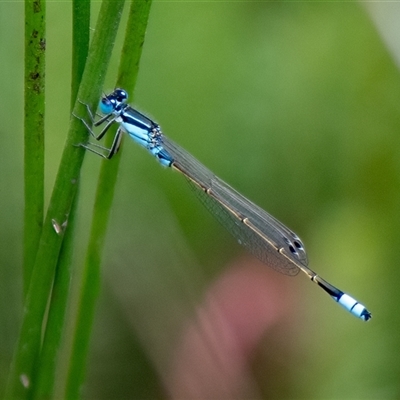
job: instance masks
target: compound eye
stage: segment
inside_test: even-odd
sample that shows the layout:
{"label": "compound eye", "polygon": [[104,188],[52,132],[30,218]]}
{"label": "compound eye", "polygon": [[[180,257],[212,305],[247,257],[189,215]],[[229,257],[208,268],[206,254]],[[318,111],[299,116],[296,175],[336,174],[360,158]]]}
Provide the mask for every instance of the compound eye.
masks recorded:
{"label": "compound eye", "polygon": [[114,90],[114,94],[115,98],[119,103],[124,103],[128,99],[128,95],[126,91],[122,89],[118,88]]}
{"label": "compound eye", "polygon": [[103,97],[100,102],[99,107],[102,113],[105,114],[109,114],[113,112],[115,108],[115,101],[106,97]]}

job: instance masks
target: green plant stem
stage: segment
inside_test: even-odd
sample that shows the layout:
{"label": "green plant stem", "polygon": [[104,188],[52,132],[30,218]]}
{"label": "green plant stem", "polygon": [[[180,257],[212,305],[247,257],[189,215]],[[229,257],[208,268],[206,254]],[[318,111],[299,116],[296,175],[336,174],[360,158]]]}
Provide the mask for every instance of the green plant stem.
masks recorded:
{"label": "green plant stem", "polygon": [[71,109],[74,106],[83,74],[89,49],[90,35],[90,2],[86,0],[73,0],[73,10],[72,51],[72,64],[71,87]]}
{"label": "green plant stem", "polygon": [[45,49],[46,45],[45,30],[46,2],[39,0],[26,0],[25,5],[25,96],[24,134],[25,138],[24,145],[24,188],[25,198],[24,221],[24,234],[23,281],[24,297],[27,293],[42,230],[44,214],[44,127],[45,105]]}
{"label": "green plant stem", "polygon": [[[87,130],[78,118],[71,118],[71,124],[44,224],[37,254],[24,307],[23,321],[12,363],[6,393],[6,399],[24,399],[28,398],[32,384],[33,371],[40,347],[43,318],[51,290],[55,268],[58,259],[63,237],[62,231],[57,233],[55,227],[63,227],[68,218],[76,190],[85,151],[76,145],[87,140]],[[104,0],[102,4],[97,25],[79,91],[78,98],[93,108],[99,97],[105,74],[110,58],[124,2],[123,0],[108,1]],[[76,101],[73,114],[77,115],[85,111],[85,107]]]}
{"label": "green plant stem", "polygon": [[[56,389],[55,381],[61,355],[61,351],[66,330],[66,316],[68,300],[70,295],[70,283],[72,279],[72,262],[74,239],[76,233],[75,214],[78,202],[79,180],[77,191],[68,221],[68,225],[58,261],[51,298],[46,329],[39,361],[35,370],[35,376],[33,384],[33,399],[50,399],[55,398],[54,390]],[[75,103],[89,50],[90,33],[89,29],[90,19],[90,2],[83,0],[73,0],[73,30],[71,96],[71,108]]]}
{"label": "green plant stem", "polygon": [[34,371],[34,378],[32,384],[32,394],[30,398],[39,400],[51,399],[55,399],[54,392],[56,388],[55,382],[58,364],[58,358],[61,353],[62,341],[66,329],[65,324],[66,319],[67,303],[70,292],[70,286],[72,271],[72,263],[73,247],[76,219],[75,213],[78,201],[78,193],[75,197],[68,222],[68,226],[62,246],[56,272],[50,303],[49,312],[43,344],[38,361]]}
{"label": "green plant stem", "polygon": [[[65,398],[78,398],[80,387],[84,380],[86,361],[95,311],[95,307],[101,281],[100,276],[101,256],[104,245],[106,233],[116,182],[121,153],[111,161],[103,159],[95,201],[90,238],[83,273],[83,277],[78,308],[76,327],[73,344],[70,370]],[[117,86],[122,87],[132,93],[137,79],[139,64],[152,0],[132,1],[118,75]],[[111,145],[112,139],[112,133],[110,132],[106,142],[107,147]]]}
{"label": "green plant stem", "polygon": [[132,2],[132,3],[128,20],[126,34],[123,46],[117,81],[117,86],[122,87],[132,96],[135,87],[139,70],[139,65],[145,37],[152,0],[137,0]]}

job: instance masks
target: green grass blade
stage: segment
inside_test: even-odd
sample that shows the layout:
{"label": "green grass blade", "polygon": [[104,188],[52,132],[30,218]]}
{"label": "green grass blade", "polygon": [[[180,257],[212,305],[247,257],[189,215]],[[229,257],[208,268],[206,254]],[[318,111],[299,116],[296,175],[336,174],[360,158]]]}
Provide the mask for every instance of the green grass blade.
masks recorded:
{"label": "green grass blade", "polygon": [[[24,399],[28,398],[32,384],[33,371],[40,347],[42,323],[53,280],[55,268],[63,239],[63,233],[56,234],[52,220],[61,226],[68,218],[76,191],[85,150],[75,145],[87,141],[87,131],[80,120],[71,117],[71,124],[43,228],[38,251],[25,303],[22,325],[11,367],[6,393],[6,399]],[[106,71],[111,54],[123,7],[124,0],[115,0],[111,2],[104,0],[102,5],[79,92],[79,99],[92,107],[98,100]],[[77,102],[74,108],[75,114],[83,113],[86,108]]]}
{"label": "green grass blade", "polygon": [[[59,258],[55,276],[45,334],[39,362],[35,372],[35,376],[33,384],[33,399],[48,399],[55,398],[54,392],[56,388],[55,381],[60,361],[61,351],[66,331],[66,318],[67,306],[70,294],[70,285],[72,278],[72,261],[74,238],[76,233],[75,214],[78,202],[79,182],[77,182],[78,188],[71,211],[65,236]],[[73,40],[71,92],[71,105],[75,104],[76,99],[88,54],[90,37],[89,25],[90,21],[90,1],[73,0]],[[63,385],[59,378],[57,386]]]}
{"label": "green grass blade", "polygon": [[66,331],[65,323],[66,319],[67,304],[70,292],[70,287],[72,271],[72,266],[73,244],[74,240],[76,211],[78,200],[78,196],[76,194],[68,223],[68,228],[66,231],[55,276],[45,334],[39,360],[36,365],[32,385],[32,394],[31,399],[55,399],[54,392],[56,388],[57,367],[62,348],[64,335]]}
{"label": "green grass blade", "polygon": [[[104,160],[101,167],[93,214],[93,219],[88,249],[85,261],[76,327],[73,345],[70,370],[67,389],[65,398],[78,398],[80,386],[84,383],[85,367],[93,321],[96,302],[100,286],[100,271],[101,259],[116,181],[121,152],[112,161]],[[134,1],[131,6],[120,64],[117,86],[125,87],[132,94],[137,78],[139,65],[151,3],[151,1]],[[111,131],[106,142],[107,147],[112,141]]]}
{"label": "green grass blade", "polygon": [[152,0],[143,0],[141,1],[133,1],[132,5],[130,9],[130,13],[128,21],[126,34],[123,46],[117,81],[117,86],[122,87],[132,96],[139,71],[139,64],[142,52],[145,36]]}
{"label": "green grass blade", "polygon": [[45,105],[45,48],[46,42],[45,31],[46,1],[26,0],[25,5],[25,97],[24,134],[25,138],[24,145],[24,180],[25,198],[24,221],[24,237],[23,280],[24,296],[27,293],[42,230],[44,214],[44,127]]}
{"label": "green grass blade", "polygon": [[71,88],[71,109],[74,106],[83,74],[89,49],[90,35],[90,2],[86,0],[74,0],[72,4],[73,10],[72,50],[72,65]]}

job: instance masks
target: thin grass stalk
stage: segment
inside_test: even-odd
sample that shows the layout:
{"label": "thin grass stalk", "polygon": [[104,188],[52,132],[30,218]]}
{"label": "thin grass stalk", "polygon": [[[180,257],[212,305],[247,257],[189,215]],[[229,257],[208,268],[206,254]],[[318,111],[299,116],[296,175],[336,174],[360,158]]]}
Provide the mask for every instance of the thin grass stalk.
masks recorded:
{"label": "thin grass stalk", "polygon": [[[80,120],[76,118],[71,118],[71,123],[61,161],[43,228],[38,250],[26,299],[24,309],[22,326],[11,365],[6,393],[6,399],[27,399],[31,391],[34,366],[37,361],[41,343],[41,331],[46,307],[51,291],[56,266],[63,238],[63,229],[68,219],[76,191],[85,152],[78,144],[86,141],[88,133]],[[124,0],[109,1],[103,0],[96,29],[94,35],[78,96],[83,101],[91,107],[95,104],[99,96],[111,54],[122,11]],[[83,114],[86,108],[76,101],[74,108],[74,115]]]}
{"label": "thin grass stalk", "polygon": [[[68,227],[66,231],[59,258],[55,276],[44,338],[39,360],[35,369],[35,378],[33,384],[33,394],[32,399],[51,399],[55,397],[57,373],[64,362],[61,358],[65,335],[67,330],[65,325],[66,321],[67,305],[71,296],[70,285],[72,278],[72,261],[74,245],[74,239],[76,235],[76,211],[78,204],[79,182],[77,182],[78,188],[68,221]],[[82,78],[89,49],[90,33],[89,29],[90,23],[90,2],[83,0],[73,0],[73,24],[72,35],[73,39],[71,93],[71,109],[75,103],[77,95]],[[58,386],[63,383],[59,381]]]}
{"label": "thin grass stalk", "polygon": [[[84,267],[82,284],[77,316],[76,331],[74,337],[72,362],[65,398],[78,398],[80,388],[84,380],[85,368],[97,299],[101,280],[100,275],[101,259],[117,177],[121,154],[121,150],[118,155],[114,157],[112,161],[103,160],[96,194],[90,238]],[[131,5],[118,75],[117,86],[123,87],[132,94],[137,78],[139,66],[151,4],[151,0],[145,1],[133,1]],[[112,141],[112,131],[106,141],[106,146],[110,146]]]}
{"label": "thin grass stalk", "polygon": [[40,0],[26,0],[25,5],[25,55],[24,62],[25,66],[24,79],[24,183],[25,206],[24,211],[24,234],[23,257],[23,285],[24,297],[27,293],[43,226],[44,212],[44,129],[45,107],[45,75],[46,25],[45,21],[46,15],[46,1]]}

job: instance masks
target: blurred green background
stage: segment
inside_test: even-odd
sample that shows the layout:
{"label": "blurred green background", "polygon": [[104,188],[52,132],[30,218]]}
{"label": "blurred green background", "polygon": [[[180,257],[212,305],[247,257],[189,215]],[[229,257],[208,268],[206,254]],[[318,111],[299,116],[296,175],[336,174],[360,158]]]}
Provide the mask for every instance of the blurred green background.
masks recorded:
{"label": "blurred green background", "polygon": [[[396,399],[400,397],[400,333],[398,308],[400,205],[400,78],[396,61],[396,49],[387,45],[370,17],[379,14],[381,26],[396,39],[400,4],[383,4],[368,9],[358,3],[218,2],[179,2],[157,1],[152,6],[134,103],[161,124],[164,132],[234,187],[292,228],[306,243],[311,268],[361,301],[374,315],[367,325],[348,315],[302,275],[294,279],[271,273],[289,293],[290,310],[267,331],[250,360],[252,376],[262,398],[346,399]],[[126,138],[103,264],[104,286],[99,302],[83,398],[91,399],[166,398],[165,375],[185,320],[202,300],[207,288],[245,252],[202,207],[180,175],[159,167],[152,157]],[[0,2],[0,85],[2,100],[0,109],[2,149],[0,175],[0,393],[2,392],[20,321],[22,302],[23,120],[23,2]],[[71,3],[54,1],[48,3],[46,117],[46,197],[50,196],[69,122]],[[83,173],[79,213],[80,235],[75,257],[77,282],[87,236],[100,159],[88,154]],[[112,90],[119,58],[115,57],[104,91]],[[94,3],[93,28],[98,3]]]}

